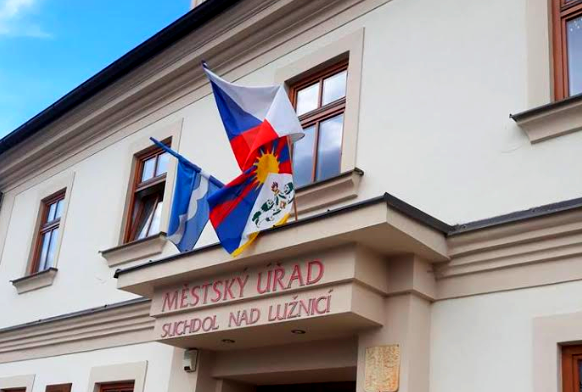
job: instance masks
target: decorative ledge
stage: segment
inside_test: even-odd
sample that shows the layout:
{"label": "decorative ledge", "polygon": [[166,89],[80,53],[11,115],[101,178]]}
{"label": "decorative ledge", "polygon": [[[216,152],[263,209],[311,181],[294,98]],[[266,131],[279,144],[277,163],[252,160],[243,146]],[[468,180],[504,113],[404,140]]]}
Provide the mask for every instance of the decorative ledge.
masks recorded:
{"label": "decorative ledge", "polygon": [[109,267],[116,266],[125,263],[157,255],[161,253],[166,242],[166,233],[161,232],[157,235],[149,237],[102,251],[100,251],[101,255],[106,259]]}
{"label": "decorative ledge", "polygon": [[58,270],[57,268],[49,268],[49,269],[27,276],[17,279],[11,281],[11,282],[17,290],[18,294],[22,294],[27,292],[52,285],[55,277]]}
{"label": "decorative ledge", "polygon": [[581,94],[559,101],[551,103],[519,113],[510,115],[520,128],[524,130],[529,138],[531,143],[535,143],[577,131],[582,130],[582,94]]}
{"label": "decorative ledge", "polygon": [[326,180],[313,183],[298,189],[296,195],[296,202],[298,213],[305,213],[327,206],[340,202],[351,199],[356,197],[360,182],[364,172],[358,168],[354,168],[353,170],[339,174],[339,175]]}

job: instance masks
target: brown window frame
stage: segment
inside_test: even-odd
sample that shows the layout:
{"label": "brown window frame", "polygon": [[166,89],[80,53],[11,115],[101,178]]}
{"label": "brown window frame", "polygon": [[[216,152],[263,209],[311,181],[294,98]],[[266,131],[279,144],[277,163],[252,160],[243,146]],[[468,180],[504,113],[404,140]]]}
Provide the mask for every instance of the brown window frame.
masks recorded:
{"label": "brown window frame", "polygon": [[73,384],[70,383],[66,384],[61,384],[49,385],[46,387],[45,392],[71,392],[72,385]]}
{"label": "brown window frame", "polygon": [[125,382],[108,383],[100,384],[99,387],[99,392],[111,392],[121,390],[129,390],[133,391],[135,387],[135,382],[133,381],[129,381]]}
{"label": "brown window frame", "polygon": [[27,388],[25,387],[18,387],[16,388],[12,388],[0,389],[0,392],[26,392]]}
{"label": "brown window frame", "polygon": [[[136,163],[133,177],[130,201],[123,238],[123,243],[130,243],[136,241],[138,226],[143,213],[143,203],[136,207],[136,203],[139,193],[158,187],[165,189],[165,184],[167,177],[167,172],[142,182],[141,179],[146,161],[153,157],[160,156],[165,152],[159,147],[154,145],[134,155],[134,158]],[[161,142],[169,147],[171,146],[171,137]],[[154,176],[158,166],[159,160],[157,160],[153,170]],[[156,199],[154,207],[154,212],[158,203],[164,199],[160,200]],[[133,219],[135,207],[139,208],[135,218]],[[148,227],[148,232],[151,225],[151,221]],[[162,196],[165,190],[161,190]]]}
{"label": "brown window frame", "polygon": [[552,0],[553,36],[554,94],[555,101],[570,97],[569,84],[569,76],[568,57],[567,36],[566,25],[569,20],[582,16],[582,0],[566,1],[568,0]]}
{"label": "brown window frame", "polygon": [[[66,194],[66,189],[62,189],[41,201],[41,206],[40,223],[36,235],[32,260],[29,267],[28,274],[31,275],[36,273],[43,272],[38,270],[40,265],[40,259],[42,252],[43,235],[60,227],[62,218],[62,213],[60,217],[49,222],[46,222],[50,209],[51,205],[65,200]],[[63,234],[62,231],[59,231],[59,238],[56,239],[59,241]]]}
{"label": "brown window frame", "polygon": [[[323,80],[338,73],[348,70],[349,61],[346,59],[327,67],[296,82],[290,86],[289,94],[292,105],[296,110],[298,92],[303,89],[319,82],[319,95],[318,108],[303,114],[298,117],[303,129],[315,125],[314,136],[313,164],[311,176],[312,180],[311,183],[316,182],[316,172],[318,160],[317,152],[319,145],[319,125],[325,120],[341,114],[345,114],[347,95],[337,100],[322,106],[323,98]],[[342,145],[340,149],[340,163],[343,152],[344,139],[342,136]],[[346,82],[346,91],[347,89],[347,80]]]}
{"label": "brown window frame", "polygon": [[570,346],[562,346],[562,385],[563,387],[562,392],[580,392],[580,375],[578,362],[582,361],[582,345],[574,345]]}

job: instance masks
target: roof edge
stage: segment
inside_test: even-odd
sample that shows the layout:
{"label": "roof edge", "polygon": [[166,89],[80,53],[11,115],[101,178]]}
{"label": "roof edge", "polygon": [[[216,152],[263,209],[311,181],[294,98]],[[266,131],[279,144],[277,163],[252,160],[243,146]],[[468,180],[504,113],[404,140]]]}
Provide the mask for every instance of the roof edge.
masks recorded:
{"label": "roof edge", "polygon": [[70,111],[77,107],[151,59],[187,35],[201,27],[208,22],[236,4],[242,0],[207,0],[161,30],[94,75],[20,126],[5,136],[0,141],[0,155],[26,140]]}

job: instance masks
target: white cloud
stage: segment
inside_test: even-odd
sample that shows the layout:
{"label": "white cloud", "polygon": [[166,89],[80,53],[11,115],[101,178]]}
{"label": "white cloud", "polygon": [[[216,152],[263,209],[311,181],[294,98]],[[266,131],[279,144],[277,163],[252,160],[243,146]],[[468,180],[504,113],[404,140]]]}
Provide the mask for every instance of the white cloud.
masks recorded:
{"label": "white cloud", "polygon": [[38,38],[50,38],[51,35],[42,29],[40,25],[32,21],[28,20],[27,16],[29,16],[30,12],[35,10],[35,7],[38,7],[38,0],[0,0],[0,36],[20,36]]}

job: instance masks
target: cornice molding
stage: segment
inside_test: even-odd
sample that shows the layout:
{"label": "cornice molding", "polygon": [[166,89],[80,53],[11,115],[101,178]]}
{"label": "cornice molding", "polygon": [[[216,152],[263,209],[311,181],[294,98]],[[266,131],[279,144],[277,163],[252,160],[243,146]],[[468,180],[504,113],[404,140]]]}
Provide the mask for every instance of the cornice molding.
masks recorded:
{"label": "cornice molding", "polygon": [[540,286],[578,280],[582,280],[582,268],[578,267],[576,262],[582,254],[582,211],[578,209],[568,211],[457,235],[447,239],[450,261],[436,265],[434,269],[439,291],[439,299]]}
{"label": "cornice molding", "polygon": [[0,363],[11,362],[93,350],[126,345],[149,342],[153,340],[152,337],[154,321],[149,315],[150,301],[140,300],[77,313],[69,316],[55,317],[53,319],[0,330]]}

